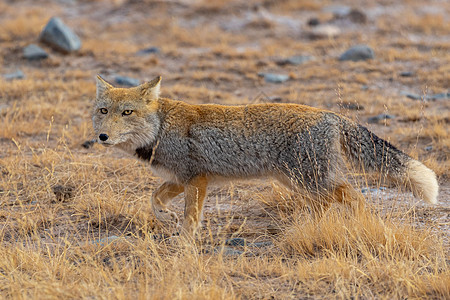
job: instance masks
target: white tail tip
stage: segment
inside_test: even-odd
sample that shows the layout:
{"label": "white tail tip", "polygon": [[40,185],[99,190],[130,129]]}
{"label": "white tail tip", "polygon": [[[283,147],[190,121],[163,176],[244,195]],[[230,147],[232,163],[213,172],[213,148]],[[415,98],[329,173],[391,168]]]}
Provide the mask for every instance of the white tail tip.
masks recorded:
{"label": "white tail tip", "polygon": [[411,189],[414,194],[418,197],[431,204],[437,204],[438,188],[439,190],[438,184],[435,173],[420,162],[412,159],[407,164],[407,176],[411,183]]}

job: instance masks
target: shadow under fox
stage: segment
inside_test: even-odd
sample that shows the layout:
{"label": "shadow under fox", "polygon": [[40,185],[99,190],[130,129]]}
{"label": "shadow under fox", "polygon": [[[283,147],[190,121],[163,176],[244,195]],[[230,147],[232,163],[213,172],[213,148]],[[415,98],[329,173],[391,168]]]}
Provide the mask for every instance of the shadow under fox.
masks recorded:
{"label": "shadow under fox", "polygon": [[176,214],[167,209],[170,200],[181,193],[185,193],[185,210],[183,228],[186,233],[193,234],[198,227],[208,183],[218,180],[228,180],[264,177],[272,177],[294,190],[306,192],[314,198],[344,201],[352,195],[352,189],[342,177],[342,169],[346,160],[366,171],[377,171],[396,184],[406,184],[415,195],[430,203],[437,203],[438,185],[434,172],[377,136],[364,127],[336,113],[302,105],[290,104],[257,104],[237,106],[227,106],[211,104],[195,105],[159,97],[161,76],[135,88],[116,88],[97,76],[97,97],[92,117],[99,144],[114,146],[151,163],[152,170],[166,181],[152,194],[152,210],[159,221],[179,223]]}

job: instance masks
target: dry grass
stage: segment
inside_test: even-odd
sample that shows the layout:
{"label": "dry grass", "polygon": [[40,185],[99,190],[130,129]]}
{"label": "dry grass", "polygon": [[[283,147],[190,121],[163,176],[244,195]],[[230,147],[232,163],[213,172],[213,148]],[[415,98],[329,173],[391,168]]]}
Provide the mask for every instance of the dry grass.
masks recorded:
{"label": "dry grass", "polygon": [[[186,299],[295,299],[304,298],[337,299],[359,298],[394,299],[417,298],[450,299],[449,240],[449,211],[450,145],[447,114],[450,110],[448,99],[424,102],[409,100],[399,92],[406,91],[420,95],[446,92],[448,88],[449,47],[445,40],[448,27],[443,17],[432,15],[414,1],[396,1],[400,9],[388,10],[358,27],[341,20],[343,34],[334,39],[310,40],[302,35],[303,26],[310,17],[318,16],[322,22],[336,22],[322,8],[332,2],[289,1],[182,1],[80,1],[74,6],[57,1],[44,0],[38,3],[27,1],[0,2],[0,217],[0,298]],[[350,174],[358,188],[378,188],[376,192],[363,194],[367,200],[367,209],[351,209],[335,204],[320,218],[313,217],[299,196],[263,182],[212,188],[205,205],[205,220],[201,238],[194,242],[162,238],[161,233],[171,233],[155,221],[148,199],[160,180],[152,176],[147,165],[112,149],[81,147],[83,142],[92,138],[90,112],[95,90],[94,77],[97,72],[112,77],[119,73],[144,80],[163,74],[162,95],[195,103],[237,104],[269,101],[268,96],[279,102],[294,102],[338,111],[366,125],[380,136],[389,140],[436,171],[441,185],[440,205],[423,207],[411,194],[391,188],[382,191],[380,178]],[[42,27],[53,14],[60,16],[76,29],[83,39],[83,48],[78,54],[62,55],[42,45],[51,55],[47,61],[26,61],[21,56],[21,47],[35,42]],[[375,49],[376,60],[361,62],[340,62],[336,60],[340,53],[355,43],[367,43]],[[313,55],[315,59],[299,66],[280,66],[275,61],[292,55]],[[265,83],[257,72],[287,73],[291,78],[284,84]],[[243,237],[249,242],[267,242],[263,247],[223,245],[231,237]],[[369,117],[380,113],[394,114],[397,118],[378,124],[366,124]],[[18,68],[26,74],[26,79],[7,81],[1,76]],[[145,56],[135,55],[136,50],[157,45],[162,52]],[[298,27],[283,25],[279,16],[301,21]],[[181,218],[183,203],[179,196],[173,203]],[[383,0],[360,9],[383,9]],[[448,9],[444,2],[432,1],[428,6]],[[341,108],[343,103],[357,104],[361,110]],[[400,71],[413,71],[415,76],[401,77]],[[267,20],[258,13],[261,8],[272,17]]]}

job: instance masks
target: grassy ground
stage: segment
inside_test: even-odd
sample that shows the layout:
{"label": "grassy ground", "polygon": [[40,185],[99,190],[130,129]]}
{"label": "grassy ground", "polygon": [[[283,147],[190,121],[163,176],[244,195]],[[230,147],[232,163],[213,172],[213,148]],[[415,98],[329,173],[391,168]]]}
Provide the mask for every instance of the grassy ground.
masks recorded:
{"label": "grassy ground", "polygon": [[[449,238],[450,222],[450,101],[446,99],[431,101],[410,100],[402,92],[426,95],[448,92],[450,71],[449,6],[445,1],[431,0],[425,7],[415,1],[342,1],[343,5],[356,7],[367,15],[367,22],[359,23],[344,17],[337,20],[327,9],[332,1],[89,1],[0,1],[0,74],[22,69],[26,79],[10,81],[0,77],[0,298],[168,298],[198,299],[375,298],[386,299],[425,298],[450,298]],[[355,175],[360,188],[376,188],[365,194],[368,207],[353,210],[333,205],[321,219],[314,219],[305,207],[301,198],[270,182],[241,183],[212,188],[206,201],[203,237],[194,243],[183,243],[154,237],[167,230],[156,224],[149,205],[150,194],[160,182],[145,164],[118,151],[99,147],[83,148],[81,143],[93,137],[90,115],[97,72],[112,81],[116,73],[146,80],[162,74],[162,95],[195,103],[239,104],[271,101],[301,103],[340,112],[358,121],[414,157],[423,161],[437,173],[441,187],[438,206],[427,206],[408,193],[394,188],[379,189],[381,182]],[[44,61],[28,61],[22,58],[22,47],[37,42],[38,34],[51,16],[60,16],[83,40],[83,48],[75,54],[63,55],[41,45],[51,56]],[[362,62],[338,62],[337,57],[349,47],[357,44],[367,44],[375,50],[376,59]],[[312,39],[306,22],[311,17],[339,27],[342,33],[333,38]],[[315,58],[300,66],[280,65],[276,61],[293,55],[309,55]],[[271,72],[289,75],[290,79],[282,84],[266,83],[257,72]],[[394,119],[368,124],[368,118],[381,113],[395,115]],[[224,245],[226,239],[244,237],[250,244],[239,246]],[[160,54],[136,55],[137,51],[150,46],[160,47]],[[177,197],[174,203],[175,211],[182,216],[183,198]],[[405,71],[413,72],[411,77],[400,76]]]}

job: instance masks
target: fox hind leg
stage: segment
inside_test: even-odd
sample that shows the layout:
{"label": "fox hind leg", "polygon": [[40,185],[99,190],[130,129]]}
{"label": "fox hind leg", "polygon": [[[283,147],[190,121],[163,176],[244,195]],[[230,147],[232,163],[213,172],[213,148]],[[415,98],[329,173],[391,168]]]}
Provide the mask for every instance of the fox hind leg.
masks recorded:
{"label": "fox hind leg", "polygon": [[152,195],[151,202],[152,209],[156,218],[161,222],[166,223],[170,223],[178,226],[178,219],[177,215],[173,212],[167,209],[167,204],[175,197],[184,191],[184,186],[170,182],[164,182],[158,189],[154,191]]}

